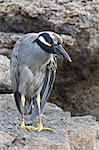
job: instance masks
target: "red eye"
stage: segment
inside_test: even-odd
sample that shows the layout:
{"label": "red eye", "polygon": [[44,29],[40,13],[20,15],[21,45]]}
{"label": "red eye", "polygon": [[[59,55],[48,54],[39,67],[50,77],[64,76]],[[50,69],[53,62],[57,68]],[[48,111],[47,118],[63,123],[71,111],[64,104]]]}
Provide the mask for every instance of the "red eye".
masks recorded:
{"label": "red eye", "polygon": [[52,40],[49,42],[52,46],[54,44],[53,40]]}

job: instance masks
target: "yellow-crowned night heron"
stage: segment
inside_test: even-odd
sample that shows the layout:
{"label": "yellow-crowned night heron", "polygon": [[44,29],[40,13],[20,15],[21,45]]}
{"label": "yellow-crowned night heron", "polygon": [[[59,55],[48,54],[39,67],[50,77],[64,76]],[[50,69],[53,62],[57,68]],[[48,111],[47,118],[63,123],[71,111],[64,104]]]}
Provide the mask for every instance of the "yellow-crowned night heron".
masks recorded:
{"label": "yellow-crowned night heron", "polygon": [[[63,57],[71,62],[71,59],[65,50],[61,47],[62,42],[62,38],[57,34],[53,32],[48,31],[44,31],[44,32],[26,34],[19,39],[16,43],[12,52],[11,61],[11,77],[14,94],[15,100],[17,106],[19,111],[22,115],[21,123],[21,127],[30,130],[39,130],[37,131],[46,130],[50,130],[52,129],[43,127],[41,120],[41,114],[43,114],[46,102],[51,92],[55,78],[56,70],[57,66],[57,62],[56,58],[58,53],[59,54],[63,56]],[[29,115],[27,114],[31,114],[35,119],[38,115],[38,125],[37,127],[25,125],[24,120],[24,115]]]}

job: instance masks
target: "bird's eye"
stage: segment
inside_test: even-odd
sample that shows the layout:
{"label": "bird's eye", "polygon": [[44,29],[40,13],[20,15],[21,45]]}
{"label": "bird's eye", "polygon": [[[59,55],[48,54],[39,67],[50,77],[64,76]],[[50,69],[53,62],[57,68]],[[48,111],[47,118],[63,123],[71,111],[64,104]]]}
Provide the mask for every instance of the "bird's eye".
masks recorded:
{"label": "bird's eye", "polygon": [[62,43],[58,42],[57,45],[60,45]]}
{"label": "bird's eye", "polygon": [[53,40],[52,40],[49,42],[52,46],[54,44]]}

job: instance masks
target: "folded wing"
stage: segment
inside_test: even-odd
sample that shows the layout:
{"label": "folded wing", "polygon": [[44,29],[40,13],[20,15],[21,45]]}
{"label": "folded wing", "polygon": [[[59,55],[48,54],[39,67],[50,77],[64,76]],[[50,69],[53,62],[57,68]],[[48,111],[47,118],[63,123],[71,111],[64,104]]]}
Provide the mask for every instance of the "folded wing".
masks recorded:
{"label": "folded wing", "polygon": [[[52,90],[56,75],[57,63],[57,57],[58,56],[54,55],[54,61],[50,62],[47,66],[46,70],[46,74],[44,82],[40,93],[41,99],[41,114],[43,114],[45,106],[46,103],[50,95],[51,91]],[[33,98],[34,107],[32,111],[32,116],[34,120],[36,118],[38,114],[38,110],[36,100],[36,96],[34,97]]]}

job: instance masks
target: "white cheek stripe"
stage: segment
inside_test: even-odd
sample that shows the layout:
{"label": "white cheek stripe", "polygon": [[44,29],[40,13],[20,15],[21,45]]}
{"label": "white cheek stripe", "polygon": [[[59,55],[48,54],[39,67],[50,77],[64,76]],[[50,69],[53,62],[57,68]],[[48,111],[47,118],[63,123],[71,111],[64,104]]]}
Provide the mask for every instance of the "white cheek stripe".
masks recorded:
{"label": "white cheek stripe", "polygon": [[44,38],[42,37],[44,36],[40,36],[38,39],[43,43],[48,46],[52,46],[47,42],[46,42]]}

